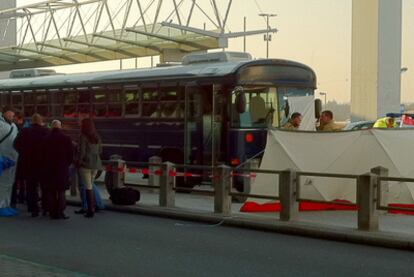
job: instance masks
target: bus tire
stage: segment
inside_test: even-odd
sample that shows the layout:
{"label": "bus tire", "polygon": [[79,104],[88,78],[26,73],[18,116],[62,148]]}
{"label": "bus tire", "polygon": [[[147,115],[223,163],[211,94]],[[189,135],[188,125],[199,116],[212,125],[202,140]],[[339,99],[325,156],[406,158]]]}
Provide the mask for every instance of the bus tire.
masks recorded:
{"label": "bus tire", "polygon": [[[234,177],[233,182],[234,185],[232,190],[235,192],[248,193],[250,193],[251,189],[250,183],[245,183],[241,177]],[[246,196],[238,196],[234,195],[236,196],[232,196],[232,202],[237,203],[245,203],[248,197]]]}
{"label": "bus tire", "polygon": [[104,181],[105,186],[108,193],[112,190],[113,186],[113,173],[111,172],[105,172]]}

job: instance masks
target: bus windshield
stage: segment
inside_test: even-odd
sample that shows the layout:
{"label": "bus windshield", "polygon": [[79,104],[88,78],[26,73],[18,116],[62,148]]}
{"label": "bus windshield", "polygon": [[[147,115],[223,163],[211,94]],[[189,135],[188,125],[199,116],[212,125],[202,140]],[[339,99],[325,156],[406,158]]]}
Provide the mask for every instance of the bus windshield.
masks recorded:
{"label": "bus windshield", "polygon": [[233,92],[232,99],[232,128],[265,128],[270,126],[275,127],[279,127],[285,120],[285,102],[288,97],[303,96],[312,95],[312,89],[308,88],[297,88],[275,87],[250,87],[246,86],[242,88],[246,97],[246,109],[244,113],[238,113],[235,108],[236,94]]}

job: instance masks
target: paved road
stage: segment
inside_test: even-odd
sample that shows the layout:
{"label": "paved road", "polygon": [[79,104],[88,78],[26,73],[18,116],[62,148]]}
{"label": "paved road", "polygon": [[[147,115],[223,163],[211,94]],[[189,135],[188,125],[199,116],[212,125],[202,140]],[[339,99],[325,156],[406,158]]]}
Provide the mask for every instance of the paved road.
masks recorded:
{"label": "paved road", "polygon": [[402,251],[327,241],[212,225],[129,214],[106,212],[99,214],[93,219],[87,219],[72,214],[72,208],[70,208],[71,219],[64,221],[53,221],[46,218],[31,218],[26,214],[13,218],[0,218],[0,265],[5,256],[9,262],[14,260],[24,262],[56,272],[64,272],[60,275],[52,274],[42,276],[77,276],[81,275],[102,276],[332,276],[401,276],[414,276],[414,253]]}

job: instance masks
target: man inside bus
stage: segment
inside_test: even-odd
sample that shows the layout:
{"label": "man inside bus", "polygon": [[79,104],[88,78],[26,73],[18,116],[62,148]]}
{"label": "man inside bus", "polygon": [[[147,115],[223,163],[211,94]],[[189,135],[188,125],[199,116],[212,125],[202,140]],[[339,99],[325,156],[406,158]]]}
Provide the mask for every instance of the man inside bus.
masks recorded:
{"label": "man inside bus", "polygon": [[326,110],[322,112],[320,118],[320,124],[317,128],[318,131],[338,131],[342,130],[342,127],[337,124],[334,120],[332,111],[328,110]]}
{"label": "man inside bus", "polygon": [[286,124],[282,126],[282,129],[291,130],[299,130],[300,125],[302,120],[302,116],[300,113],[296,112],[294,112],[291,116],[289,120]]}
{"label": "man inside bus", "polygon": [[268,111],[266,108],[265,100],[258,94],[257,94],[250,99],[250,110],[252,121],[255,124],[260,124],[265,123]]}
{"label": "man inside bus", "polygon": [[171,95],[166,95],[168,96],[163,96],[161,99],[161,103],[158,104],[157,110],[152,113],[150,117],[155,118],[159,117],[162,118],[177,118],[181,116],[182,110],[180,110],[180,105],[177,105],[177,98]]}

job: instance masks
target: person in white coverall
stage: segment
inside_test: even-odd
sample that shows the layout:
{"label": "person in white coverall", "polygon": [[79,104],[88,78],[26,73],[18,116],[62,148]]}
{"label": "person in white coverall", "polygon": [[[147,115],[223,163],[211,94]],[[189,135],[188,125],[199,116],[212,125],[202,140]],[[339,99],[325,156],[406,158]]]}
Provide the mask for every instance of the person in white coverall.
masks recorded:
{"label": "person in white coverall", "polygon": [[[10,107],[4,107],[1,115],[0,116],[0,156],[1,156],[15,162],[17,161],[18,154],[13,147],[13,143],[18,133],[18,128],[13,122],[14,114],[14,110]],[[17,214],[17,210],[12,209],[10,206],[10,202],[12,186],[15,178],[15,166],[12,166],[3,170],[3,171],[0,177],[0,216],[4,215],[8,216]]]}

